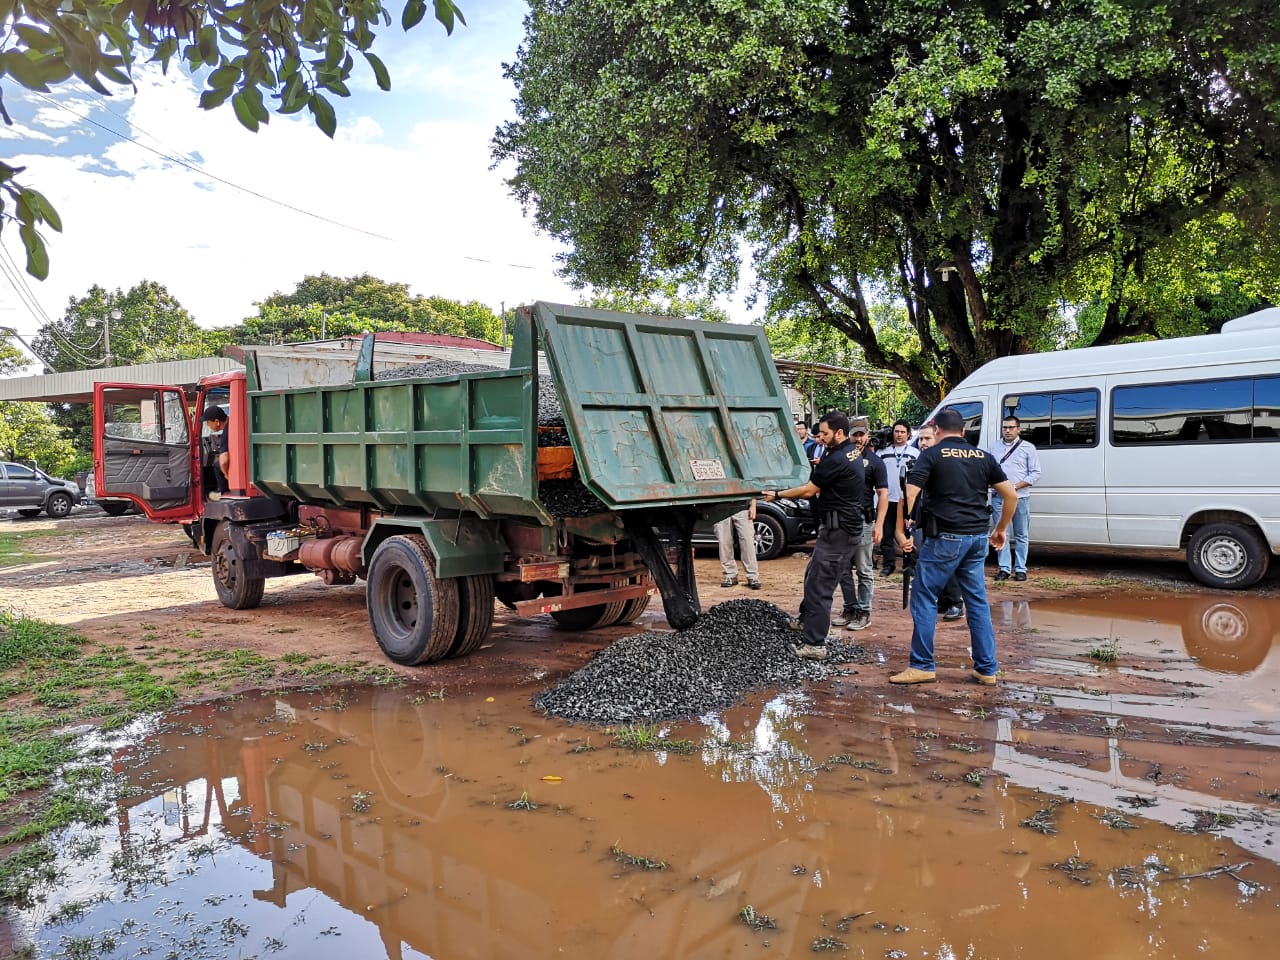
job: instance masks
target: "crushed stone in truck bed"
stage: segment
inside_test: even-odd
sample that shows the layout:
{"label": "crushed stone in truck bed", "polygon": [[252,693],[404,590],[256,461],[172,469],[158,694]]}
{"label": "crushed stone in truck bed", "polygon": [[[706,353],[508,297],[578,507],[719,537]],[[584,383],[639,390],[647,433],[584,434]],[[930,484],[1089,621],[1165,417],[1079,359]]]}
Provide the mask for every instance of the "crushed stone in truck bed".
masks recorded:
{"label": "crushed stone in truck bed", "polygon": [[[496,365],[489,365],[437,359],[432,359],[420,363],[383,370],[375,375],[375,380],[402,379],[431,379],[455,376],[467,373],[490,372],[507,368]],[[545,375],[538,378],[539,387],[538,408],[538,426],[543,427],[564,427],[564,417],[558,396],[551,381]],[[558,445],[551,436],[545,439],[540,435],[539,446]],[[567,436],[563,445],[568,444]]]}
{"label": "crushed stone in truck bed", "polygon": [[535,708],[564,719],[601,725],[692,718],[736,703],[752,690],[771,687],[789,687],[848,671],[841,664],[870,662],[864,647],[831,638],[826,662],[799,659],[787,647],[801,638],[788,627],[789,615],[767,600],[741,599],[717,604],[685,631],[634,634],[612,643],[580,669],[533,698]]}

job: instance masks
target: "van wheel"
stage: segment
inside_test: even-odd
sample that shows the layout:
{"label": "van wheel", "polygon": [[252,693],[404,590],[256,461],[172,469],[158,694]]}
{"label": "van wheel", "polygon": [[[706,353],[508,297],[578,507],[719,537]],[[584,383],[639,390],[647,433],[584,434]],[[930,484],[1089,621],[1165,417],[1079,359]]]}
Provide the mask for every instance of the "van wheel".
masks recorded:
{"label": "van wheel", "polygon": [[265,579],[261,577],[251,577],[246,574],[243,559],[238,554],[229,532],[229,523],[223,522],[217,528],[213,539],[211,553],[213,574],[215,589],[221,603],[231,609],[248,609],[258,607],[264,594]]}
{"label": "van wheel", "polygon": [[40,512],[40,508],[21,508],[16,511],[21,516],[29,518],[38,516]]}
{"label": "van wheel", "polygon": [[97,504],[106,514],[112,517],[118,517],[123,515],[128,512],[132,505],[132,501],[102,501]]}
{"label": "van wheel", "polygon": [[376,549],[369,565],[366,594],[367,609],[374,636],[385,655],[396,663],[414,665],[438,660],[447,654],[458,635],[461,606],[458,579],[439,578],[436,574],[434,560],[424,538],[418,535],[398,535],[387,538]]}
{"label": "van wheel", "polygon": [[1241,589],[1256,584],[1266,573],[1269,565],[1270,553],[1261,537],[1253,528],[1230,522],[1205,524],[1194,533],[1187,547],[1187,561],[1195,578],[1208,586],[1226,589]]}
{"label": "van wheel", "polygon": [[754,524],[757,560],[771,560],[781,555],[786,546],[786,536],[782,525],[773,517],[766,514],[757,514]]}

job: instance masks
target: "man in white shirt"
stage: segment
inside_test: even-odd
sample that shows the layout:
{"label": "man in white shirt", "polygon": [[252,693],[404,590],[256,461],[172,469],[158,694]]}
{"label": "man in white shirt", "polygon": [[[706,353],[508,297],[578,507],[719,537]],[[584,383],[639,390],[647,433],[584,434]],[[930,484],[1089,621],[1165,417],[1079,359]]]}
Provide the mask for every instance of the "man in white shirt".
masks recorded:
{"label": "man in white shirt", "polygon": [[1025,581],[1027,577],[1027,560],[1029,541],[1030,489],[1042,474],[1037,452],[1033,444],[1020,437],[1020,419],[1011,415],[1002,420],[1001,441],[987,451],[998,460],[1008,479],[1013,485],[1018,498],[1016,511],[1010,526],[1012,535],[998,551],[998,571],[995,576],[996,581],[1009,580],[1011,573],[1015,581]]}
{"label": "man in white shirt", "polygon": [[[902,477],[910,470],[919,454],[918,450],[910,445],[910,427],[905,421],[899,420],[892,427],[892,444],[877,452],[884,462],[887,477],[889,506],[884,529],[895,529],[897,513],[902,496]],[[886,577],[894,572],[897,550],[892,537],[884,537],[880,545],[882,561],[881,575]]]}

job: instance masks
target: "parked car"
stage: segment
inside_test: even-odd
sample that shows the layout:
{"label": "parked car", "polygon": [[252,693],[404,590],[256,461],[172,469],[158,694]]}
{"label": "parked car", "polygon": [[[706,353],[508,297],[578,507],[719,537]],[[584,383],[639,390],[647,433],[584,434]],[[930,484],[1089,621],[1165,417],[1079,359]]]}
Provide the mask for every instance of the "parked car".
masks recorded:
{"label": "parked car", "polygon": [[95,504],[110,516],[117,517],[131,511],[140,512],[132,501],[123,498],[97,497],[96,492],[96,482],[94,473],[90,472],[86,479],[84,498],[85,504]]}
{"label": "parked car", "polygon": [[[810,501],[784,499],[775,501],[756,500],[755,532],[757,559],[770,560],[777,558],[789,547],[816,538],[817,523],[810,510]],[[693,543],[698,546],[717,545],[717,539],[712,525],[700,525],[694,530]]]}
{"label": "parked car", "polygon": [[43,510],[52,518],[66,517],[77,503],[81,502],[82,496],[79,486],[72,480],[65,480],[51,477],[39,469],[12,462],[2,462],[0,466],[0,506],[15,507],[21,516],[35,517]]}

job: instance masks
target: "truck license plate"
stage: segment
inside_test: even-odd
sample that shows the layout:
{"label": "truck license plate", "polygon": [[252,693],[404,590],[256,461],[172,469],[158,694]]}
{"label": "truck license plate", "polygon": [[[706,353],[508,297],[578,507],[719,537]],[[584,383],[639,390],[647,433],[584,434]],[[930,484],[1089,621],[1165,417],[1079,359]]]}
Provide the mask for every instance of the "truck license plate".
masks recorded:
{"label": "truck license plate", "polygon": [[727,479],[721,459],[700,460],[689,460],[695,480],[712,480]]}

